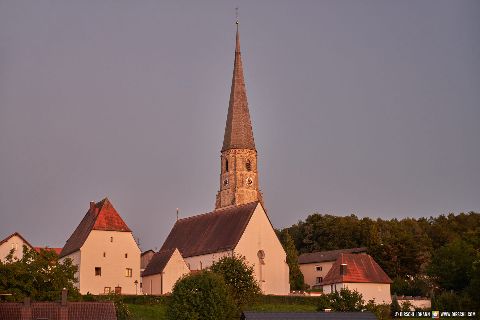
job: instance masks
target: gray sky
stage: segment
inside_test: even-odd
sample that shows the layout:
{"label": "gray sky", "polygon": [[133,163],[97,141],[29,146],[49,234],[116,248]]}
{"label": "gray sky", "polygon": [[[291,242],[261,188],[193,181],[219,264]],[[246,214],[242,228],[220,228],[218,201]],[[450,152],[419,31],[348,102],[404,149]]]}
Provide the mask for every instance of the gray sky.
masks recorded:
{"label": "gray sky", "polygon": [[386,218],[419,217],[451,212],[480,211],[480,1],[407,0],[403,1],[137,1],[45,1],[0,0],[0,239],[17,230],[35,245],[62,246],[88,210],[90,200],[98,201],[107,196],[141,242],[142,249],[160,247],[175,220],[176,206],[183,217],[212,210],[219,185],[219,158],[226,118],[234,54],[235,6],[239,4],[241,43],[248,97],[259,158],[260,184],[269,214],[275,227],[289,226],[313,212]]}

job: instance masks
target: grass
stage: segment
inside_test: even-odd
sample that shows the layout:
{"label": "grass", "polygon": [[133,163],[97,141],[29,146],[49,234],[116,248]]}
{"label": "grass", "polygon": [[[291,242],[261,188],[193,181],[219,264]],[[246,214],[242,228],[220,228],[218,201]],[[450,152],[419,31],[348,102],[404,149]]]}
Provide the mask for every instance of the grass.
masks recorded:
{"label": "grass", "polygon": [[256,304],[254,305],[249,307],[244,311],[249,311],[270,312],[311,312],[316,311],[316,306],[312,305],[296,304]]}
{"label": "grass", "polygon": [[166,319],[166,306],[163,304],[127,304],[130,311],[131,311],[133,320],[161,320]]}

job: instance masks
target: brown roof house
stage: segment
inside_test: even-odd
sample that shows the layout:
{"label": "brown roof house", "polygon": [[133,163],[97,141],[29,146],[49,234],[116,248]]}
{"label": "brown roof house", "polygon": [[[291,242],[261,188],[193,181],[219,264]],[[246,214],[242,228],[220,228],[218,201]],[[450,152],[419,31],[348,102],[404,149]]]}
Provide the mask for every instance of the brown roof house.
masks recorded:
{"label": "brown roof house", "polygon": [[13,254],[12,258],[18,260],[22,259],[23,255],[23,247],[24,245],[31,250],[33,247],[24,237],[17,232],[16,232],[6,237],[0,241],[0,261],[5,261],[5,259],[10,253],[13,249]]}
{"label": "brown roof house", "polygon": [[67,241],[60,254],[60,259],[70,258],[79,268],[76,276],[78,280],[77,286],[82,294],[89,292],[93,294],[101,294],[115,291],[122,294],[135,294],[139,292],[140,270],[140,250],[130,230],[108,199],[108,197],[97,203],[91,202],[90,207],[85,216]]}
{"label": "brown roof house", "polygon": [[142,274],[142,279],[143,293],[148,294],[159,295],[171,292],[176,281],[183,276],[190,273],[190,269],[177,248],[162,250],[154,254],[147,267]]}
{"label": "brown roof house", "polygon": [[[236,254],[244,256],[249,264],[253,266],[256,279],[264,293],[282,295],[289,293],[289,273],[285,252],[274,231],[263,205],[262,195],[259,188],[257,165],[257,157],[247,100],[240,48],[240,43],[237,22],[235,56],[229,105],[223,144],[221,151],[220,187],[216,197],[215,211],[178,220],[173,227],[161,249],[159,255],[178,250],[190,270],[200,270],[208,268],[215,261],[225,256]],[[145,281],[146,277],[164,271],[166,276],[167,270],[156,266],[155,271],[149,270],[150,264],[145,271],[143,280],[144,292],[148,293],[149,283]],[[161,286],[152,282],[151,286]]]}
{"label": "brown roof house", "polygon": [[369,254],[349,254],[341,253],[324,279],[322,283],[324,293],[329,293],[346,288],[350,290],[355,290],[362,294],[363,298],[366,302],[373,299],[378,304],[391,304],[390,285],[392,281],[379,265],[374,260]]}
{"label": "brown roof house", "polygon": [[354,248],[337,250],[323,251],[310,253],[305,253],[300,255],[298,260],[300,269],[304,277],[304,282],[312,288],[320,288],[323,286],[321,284],[324,278],[330,270],[332,266],[337,259],[341,253],[366,253],[367,249],[368,248],[362,247],[358,248]]}

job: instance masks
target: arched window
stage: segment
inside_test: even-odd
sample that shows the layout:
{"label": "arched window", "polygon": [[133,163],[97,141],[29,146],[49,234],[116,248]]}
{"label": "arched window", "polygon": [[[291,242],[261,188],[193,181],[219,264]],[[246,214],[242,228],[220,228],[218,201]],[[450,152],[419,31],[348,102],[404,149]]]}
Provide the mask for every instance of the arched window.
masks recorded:
{"label": "arched window", "polygon": [[228,172],[229,170],[229,168],[228,159],[225,159],[225,171]]}
{"label": "arched window", "polygon": [[259,250],[257,253],[257,256],[259,259],[260,264],[264,265],[265,263],[264,258],[265,260],[265,252],[263,250]]}
{"label": "arched window", "polygon": [[251,171],[252,170],[251,165],[251,161],[248,159],[246,162],[245,167],[246,165],[246,170],[249,171]]}

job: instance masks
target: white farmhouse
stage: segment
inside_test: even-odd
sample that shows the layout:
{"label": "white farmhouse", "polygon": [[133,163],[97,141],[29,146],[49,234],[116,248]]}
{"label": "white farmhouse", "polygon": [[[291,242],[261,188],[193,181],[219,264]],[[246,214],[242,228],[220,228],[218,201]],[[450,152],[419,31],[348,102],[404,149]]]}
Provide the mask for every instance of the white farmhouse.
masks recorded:
{"label": "white farmhouse", "polygon": [[130,230],[107,198],[97,203],[91,201],[90,208],[78,226],[67,241],[60,254],[60,258],[64,259],[68,258],[72,259],[74,264],[78,265],[79,269],[76,276],[79,281],[77,285],[81,294],[91,293],[98,294],[113,292],[124,294],[135,294],[140,292],[140,250]]}
{"label": "white farmhouse", "polygon": [[17,232],[15,232],[4,239],[0,241],[0,261],[5,261],[5,259],[10,253],[13,249],[13,253],[12,257],[14,260],[18,260],[22,259],[23,255],[23,245],[30,249],[33,249],[32,245],[22,236]]}
{"label": "white farmhouse", "polygon": [[322,284],[324,293],[330,293],[335,291],[339,291],[343,288],[347,288],[350,290],[355,290],[362,294],[364,301],[374,300],[376,304],[391,304],[390,284],[393,282],[384,271],[370,255],[366,254],[347,254],[341,253],[323,280]]}

